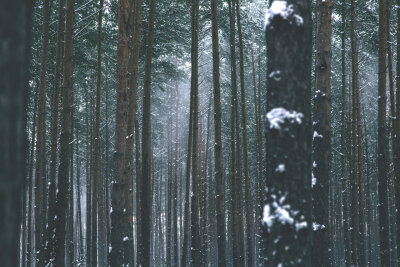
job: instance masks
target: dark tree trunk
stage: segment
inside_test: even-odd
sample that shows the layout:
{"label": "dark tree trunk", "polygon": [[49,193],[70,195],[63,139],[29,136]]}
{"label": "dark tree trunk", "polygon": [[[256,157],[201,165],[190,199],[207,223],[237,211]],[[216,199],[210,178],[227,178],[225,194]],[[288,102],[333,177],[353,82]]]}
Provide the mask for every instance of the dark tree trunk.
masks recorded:
{"label": "dark tree trunk", "polygon": [[[267,266],[290,265],[295,262],[304,266],[311,266],[311,169],[312,132],[311,115],[311,65],[312,39],[311,2],[304,0],[292,0],[285,4],[287,9],[291,4],[294,12],[285,18],[271,11],[277,6],[269,8],[266,23],[268,58],[268,64],[267,119],[266,131],[267,143],[267,166],[268,174],[266,200],[264,207],[263,221],[264,235],[266,246],[265,261]],[[283,212],[288,215],[288,219],[284,219],[279,215]]]}
{"label": "dark tree trunk", "polygon": [[46,180],[46,135],[46,85],[47,63],[48,53],[49,33],[50,13],[51,15],[50,4],[50,0],[45,0],[43,4],[42,48],[41,56],[39,85],[38,106],[38,116],[37,121],[38,125],[37,129],[36,146],[36,157],[35,180],[35,204],[34,208],[35,218],[35,248],[38,265],[44,264],[44,246],[45,242],[44,237],[46,221],[45,220],[45,213],[46,209],[45,202]]}
{"label": "dark tree trunk", "polygon": [[129,219],[126,210],[129,204],[128,192],[129,176],[126,172],[127,141],[126,138],[128,132],[127,125],[128,120],[127,115],[129,106],[128,91],[128,69],[129,39],[128,28],[129,26],[130,0],[120,0],[118,6],[118,32],[117,55],[117,84],[116,95],[117,99],[116,114],[116,129],[118,129],[115,133],[114,171],[114,177],[112,187],[111,238],[111,243],[110,262],[112,266],[132,265],[134,263],[129,261],[131,258],[123,243],[128,241],[130,237],[126,235],[129,227]]}
{"label": "dark tree trunk", "polygon": [[332,9],[332,0],[317,0],[316,7],[316,42],[315,77],[314,108],[313,121],[314,130],[313,139],[314,160],[313,177],[315,181],[312,191],[313,195],[313,216],[314,230],[312,254],[312,266],[329,266],[329,256],[328,252],[329,246],[328,226],[329,194],[329,186],[331,167],[331,121],[330,117],[331,111],[331,59],[332,55],[331,48],[331,41],[332,29],[331,25]]}
{"label": "dark tree trunk", "polygon": [[94,180],[93,183],[93,197],[92,214],[93,218],[92,233],[92,251],[91,255],[92,259],[91,261],[93,266],[97,266],[97,260],[98,245],[98,230],[100,231],[102,228],[102,221],[104,220],[104,216],[99,217],[100,213],[105,214],[98,208],[102,206],[99,203],[100,195],[100,191],[99,187],[101,182],[100,171],[100,109],[101,87],[102,65],[102,28],[103,8],[104,0],[100,0],[99,6],[98,23],[98,31],[97,54],[97,70],[96,93],[95,119],[94,132],[94,140],[93,175]]}
{"label": "dark tree trunk", "polygon": [[[396,109],[395,111],[396,115],[396,119],[394,124],[395,130],[395,141],[394,143],[395,147],[395,155],[393,159],[394,164],[395,176],[396,200],[396,206],[398,210],[400,207],[400,45],[397,45],[397,54],[396,77]],[[400,44],[400,8],[397,8],[397,43]],[[396,212],[397,228],[397,242],[400,242],[400,212]],[[397,245],[397,255],[400,256],[400,245]],[[400,5],[399,1],[396,1],[397,5]]]}
{"label": "dark tree trunk", "polygon": [[0,109],[0,120],[3,124],[0,128],[0,193],[2,200],[0,204],[0,248],[1,265],[7,267],[17,266],[18,262],[19,234],[21,219],[21,213],[15,211],[20,210],[22,195],[25,191],[27,139],[25,128],[26,124],[26,111],[28,94],[29,58],[29,52],[31,21],[32,1],[5,1],[0,12],[0,24],[8,26],[0,28],[0,70],[2,74],[0,78],[0,98],[2,102]]}
{"label": "dark tree trunk", "polygon": [[377,159],[379,183],[378,185],[379,195],[379,221],[381,266],[390,266],[389,235],[389,227],[388,204],[388,143],[386,124],[386,106],[387,102],[386,91],[386,87],[387,83],[386,78],[387,72],[386,68],[387,52],[387,37],[388,33],[387,16],[387,0],[379,0],[379,64],[378,87],[378,144]]}
{"label": "dark tree trunk", "polygon": [[50,162],[49,184],[48,218],[48,225],[46,231],[46,236],[47,240],[45,256],[45,263],[48,264],[54,257],[54,241],[53,235],[55,227],[55,223],[54,216],[55,218],[56,188],[56,175],[57,153],[58,129],[58,117],[60,88],[61,72],[62,50],[63,46],[64,28],[65,19],[64,16],[64,10],[65,4],[64,0],[60,0],[58,10],[58,18],[57,39],[56,58],[54,80],[51,109],[51,141]]}
{"label": "dark tree trunk", "polygon": [[213,69],[213,81],[214,115],[214,163],[215,167],[216,199],[217,232],[218,252],[218,267],[222,267],[226,265],[225,240],[226,242],[225,225],[224,191],[224,184],[222,170],[223,172],[222,159],[222,150],[221,123],[222,119],[221,110],[220,69],[219,48],[218,25],[218,19],[217,0],[211,0],[212,37]]}
{"label": "dark tree trunk", "polygon": [[63,80],[62,101],[61,126],[60,145],[60,161],[58,179],[58,191],[56,205],[56,217],[55,240],[55,266],[61,267],[65,266],[66,238],[66,223],[68,208],[69,175],[71,152],[72,131],[73,89],[73,82],[72,78],[73,70],[73,39],[74,17],[74,0],[66,0],[66,22],[64,48]]}

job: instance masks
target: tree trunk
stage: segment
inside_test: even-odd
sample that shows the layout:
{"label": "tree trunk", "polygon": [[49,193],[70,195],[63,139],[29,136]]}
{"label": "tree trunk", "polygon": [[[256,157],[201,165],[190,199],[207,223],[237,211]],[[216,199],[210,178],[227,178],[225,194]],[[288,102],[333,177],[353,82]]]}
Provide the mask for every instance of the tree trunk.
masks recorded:
{"label": "tree trunk", "polygon": [[222,267],[226,265],[225,241],[226,243],[225,224],[224,192],[224,184],[222,170],[223,172],[222,159],[222,150],[221,123],[222,119],[221,110],[220,69],[219,48],[218,25],[218,19],[217,0],[211,0],[211,9],[212,31],[212,42],[213,64],[213,81],[214,115],[214,163],[215,167],[216,199],[217,232],[218,252],[218,267]]}
{"label": "tree trunk", "polygon": [[332,0],[317,0],[316,15],[317,19],[316,32],[315,86],[314,99],[314,113],[313,120],[314,132],[313,139],[314,166],[313,171],[315,182],[313,188],[313,223],[315,223],[314,232],[312,254],[312,266],[329,266],[329,240],[328,231],[329,185],[331,169],[331,121],[330,117],[331,111],[331,60],[332,54],[331,50],[332,28],[331,24],[332,10]]}
{"label": "tree trunk", "polygon": [[60,145],[60,161],[58,179],[58,191],[56,205],[56,219],[55,242],[55,265],[60,267],[65,266],[65,253],[66,249],[65,245],[66,235],[66,219],[68,208],[69,169],[71,150],[72,130],[72,120],[73,100],[72,96],[73,92],[73,82],[72,78],[73,68],[73,39],[74,17],[74,0],[66,0],[66,20],[64,48],[64,59],[62,101],[61,126]]}
{"label": "tree trunk", "polygon": [[[267,266],[290,265],[294,262],[306,266],[311,266],[311,178],[312,125],[311,120],[311,69],[312,45],[311,2],[303,0],[292,0],[285,4],[287,8],[293,8],[293,12],[285,18],[274,12],[276,6],[271,6],[267,14],[266,26],[268,58],[268,66],[267,117],[266,133],[267,143],[267,164],[268,176],[263,217],[264,238],[267,246],[264,258]],[[282,212],[289,215],[287,219],[281,217]],[[271,5],[279,5],[274,1]]]}
{"label": "tree trunk", "polygon": [[246,254],[247,265],[252,267],[253,263],[252,253],[253,249],[253,244],[252,239],[253,239],[251,219],[252,218],[251,197],[250,195],[251,189],[249,173],[248,152],[247,126],[246,109],[245,90],[244,75],[244,53],[242,31],[241,26],[241,22],[239,0],[236,0],[236,11],[238,32],[239,46],[239,54],[240,62],[239,66],[240,76],[241,100],[241,124],[243,140],[244,167],[245,185],[245,199],[246,221],[246,242],[247,246],[245,250]]}
{"label": "tree trunk", "polygon": [[46,85],[47,63],[48,53],[49,33],[50,13],[51,15],[50,4],[50,0],[44,0],[43,7],[42,46],[40,69],[38,104],[38,109],[36,147],[36,157],[35,180],[35,204],[34,208],[35,218],[35,251],[39,266],[44,264],[44,251],[43,251],[45,242],[44,237],[46,221],[45,220],[45,213],[46,209],[45,204],[46,178],[46,144]]}
{"label": "tree trunk", "polygon": [[152,157],[151,142],[151,80],[152,60],[155,14],[156,0],[150,0],[148,23],[148,34],[146,44],[146,54],[143,101],[142,140],[142,178],[140,192],[141,190],[142,198],[140,203],[141,209],[141,216],[140,220],[141,226],[141,233],[140,238],[142,239],[138,242],[139,248],[139,263],[143,266],[150,266],[150,240],[151,236],[150,231],[151,231],[152,191],[152,172],[151,174],[152,166],[151,161]]}
{"label": "tree trunk", "polygon": [[379,64],[378,87],[378,142],[377,159],[379,183],[378,185],[379,195],[379,218],[380,240],[380,244],[381,266],[389,266],[390,262],[389,239],[389,228],[388,205],[388,191],[387,193],[388,186],[388,142],[386,126],[386,104],[387,100],[386,95],[386,77],[387,73],[386,69],[387,43],[387,37],[388,31],[386,15],[387,17],[387,0],[379,0]]}
{"label": "tree trunk", "polygon": [[[397,54],[396,77],[396,115],[395,113],[396,119],[394,124],[395,130],[395,143],[394,141],[395,149],[395,155],[393,159],[394,165],[396,196],[396,206],[398,210],[400,206],[400,45],[397,45]],[[400,44],[400,8],[397,8],[397,43]],[[397,228],[397,242],[400,243],[400,212],[396,212]],[[399,258],[400,256],[400,245],[397,245],[397,252]],[[399,1],[396,1],[397,5],[399,5]]]}
{"label": "tree trunk", "polygon": [[131,258],[124,243],[129,241],[131,237],[127,236],[130,219],[126,211],[130,201],[128,197],[128,192],[129,176],[126,172],[127,141],[126,139],[128,131],[127,126],[128,119],[127,116],[129,106],[128,91],[128,70],[129,36],[128,32],[130,7],[130,0],[119,0],[118,9],[118,32],[117,55],[117,85],[116,94],[117,98],[116,115],[116,122],[115,142],[114,165],[114,178],[112,188],[111,236],[111,245],[110,262],[112,266],[119,266],[127,264],[131,266],[134,263],[129,261]]}
{"label": "tree trunk", "polygon": [[98,240],[98,229],[99,231],[103,228],[101,223],[105,217],[103,216],[99,217],[100,213],[105,214],[98,208],[102,205],[99,204],[99,187],[101,179],[100,174],[100,101],[101,95],[102,57],[102,24],[103,10],[104,0],[100,0],[99,6],[98,23],[98,31],[97,54],[97,71],[96,94],[95,118],[94,133],[94,140],[93,175],[94,180],[93,183],[93,195],[92,214],[93,218],[92,233],[92,255],[91,253],[92,261],[92,265],[95,266],[97,265]]}
{"label": "tree trunk", "polygon": [[55,227],[55,223],[54,216],[55,218],[56,188],[56,175],[57,153],[58,129],[58,118],[60,87],[62,53],[64,33],[64,22],[65,24],[64,11],[65,4],[64,0],[60,0],[58,10],[58,18],[57,39],[56,58],[54,80],[51,109],[51,148],[50,157],[49,190],[48,213],[48,225],[46,231],[46,236],[47,240],[45,256],[45,264],[48,264],[54,257],[54,241],[53,235]]}
{"label": "tree trunk", "polygon": [[0,120],[3,124],[0,128],[0,167],[1,171],[0,178],[0,193],[2,200],[0,204],[0,212],[1,216],[0,223],[0,253],[1,265],[7,267],[17,266],[18,262],[19,234],[21,219],[21,212],[15,212],[21,208],[21,197],[25,190],[27,139],[26,132],[26,111],[28,95],[29,62],[31,18],[31,14],[33,2],[29,1],[12,1],[6,3],[4,8],[0,12],[0,24],[8,26],[0,28],[0,69],[2,74],[0,77],[0,98],[2,102],[0,109]]}

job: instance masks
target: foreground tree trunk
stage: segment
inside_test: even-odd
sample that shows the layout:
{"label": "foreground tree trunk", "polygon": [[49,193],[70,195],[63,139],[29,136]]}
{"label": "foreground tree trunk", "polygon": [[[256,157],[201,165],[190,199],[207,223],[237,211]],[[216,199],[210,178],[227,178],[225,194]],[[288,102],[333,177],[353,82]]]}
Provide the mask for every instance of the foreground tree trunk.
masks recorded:
{"label": "foreground tree trunk", "polygon": [[60,145],[60,161],[58,179],[58,191],[56,205],[56,218],[55,245],[55,266],[61,267],[65,266],[66,238],[66,221],[68,209],[68,203],[69,175],[72,144],[71,145],[72,133],[73,87],[73,82],[72,78],[73,70],[73,39],[74,17],[74,0],[66,0],[66,22],[64,48],[64,59],[62,101],[61,126]]}
{"label": "foreground tree trunk", "polygon": [[313,187],[313,223],[315,223],[314,232],[312,254],[312,266],[329,266],[329,260],[328,250],[329,246],[328,225],[329,197],[329,184],[331,168],[331,124],[330,120],[331,106],[331,59],[332,55],[331,48],[331,39],[332,29],[331,25],[332,9],[332,0],[317,0],[316,15],[316,42],[315,77],[314,110],[313,122],[314,128],[313,142],[314,150],[314,158],[313,179],[315,179],[315,183]]}
{"label": "foreground tree trunk", "polygon": [[130,262],[130,256],[123,243],[130,239],[126,234],[129,227],[129,219],[126,210],[130,201],[127,195],[129,181],[128,180],[130,176],[126,173],[127,143],[126,137],[128,132],[127,125],[128,118],[127,117],[129,103],[128,94],[128,75],[129,41],[128,28],[129,26],[130,0],[119,0],[118,7],[118,31],[117,54],[117,84],[116,95],[117,99],[116,112],[116,123],[115,142],[114,165],[114,176],[111,195],[112,201],[111,224],[111,245],[110,260],[111,266],[118,266],[127,265],[131,266],[134,262]]}
{"label": "foreground tree trunk", "polygon": [[26,125],[26,112],[28,92],[29,54],[32,1],[8,1],[2,4],[6,6],[0,11],[0,25],[8,25],[0,29],[0,70],[2,74],[0,77],[0,98],[2,102],[0,109],[0,120],[3,124],[0,128],[0,193],[2,200],[0,203],[0,212],[1,216],[0,221],[0,253],[1,265],[5,267],[12,267],[18,265],[18,256],[20,220],[21,212],[15,212],[21,208],[21,198],[25,188],[26,170],[26,150],[27,146],[25,129]]}
{"label": "foreground tree trunk", "polygon": [[143,266],[151,266],[150,251],[151,229],[152,221],[151,217],[152,213],[152,159],[151,132],[151,81],[152,59],[153,46],[155,13],[156,1],[154,0],[150,0],[148,23],[148,34],[146,44],[146,54],[143,101],[142,140],[142,173],[141,190],[142,198],[140,202],[141,206],[141,216],[140,220],[141,224],[141,231],[138,250],[139,250],[140,260],[139,264]]}
{"label": "foreground tree trunk", "polygon": [[387,72],[386,68],[387,52],[387,37],[388,31],[387,18],[387,0],[379,0],[379,64],[378,87],[378,145],[377,158],[379,182],[378,186],[379,194],[379,223],[381,266],[390,266],[389,235],[389,227],[388,204],[388,154],[388,142],[386,124],[386,107],[387,103],[386,88],[387,83],[386,78]]}
{"label": "foreground tree trunk", "polygon": [[[395,128],[395,142],[394,142],[396,149],[395,157],[393,158],[395,174],[396,202],[396,206],[399,210],[400,204],[400,45],[397,45],[397,54],[396,77],[396,118],[394,126]],[[400,44],[400,8],[397,8],[397,43]],[[397,226],[397,242],[400,242],[400,212],[396,212]],[[397,247],[397,255],[400,256],[400,244]],[[399,4],[399,0],[395,3]]]}
{"label": "foreground tree trunk", "polygon": [[[264,238],[266,243],[265,262],[268,266],[288,266],[294,263],[305,266],[311,266],[311,152],[312,144],[311,125],[311,59],[312,45],[311,2],[304,0],[292,0],[282,5],[275,1],[267,12],[266,25],[268,60],[267,69],[268,67],[267,116],[266,136],[267,140],[267,184],[263,217]],[[286,18],[275,12],[277,8],[286,9],[293,9]],[[283,213],[289,215],[281,217]]]}

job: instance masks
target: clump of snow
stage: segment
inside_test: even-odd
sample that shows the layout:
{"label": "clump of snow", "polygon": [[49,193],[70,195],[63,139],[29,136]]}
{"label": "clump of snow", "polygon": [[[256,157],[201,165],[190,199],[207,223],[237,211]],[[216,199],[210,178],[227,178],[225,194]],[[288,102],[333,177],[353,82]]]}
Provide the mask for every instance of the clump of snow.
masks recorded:
{"label": "clump of snow", "polygon": [[314,131],[313,137],[313,141],[315,138],[323,138],[323,136],[316,131]]}
{"label": "clump of snow", "polygon": [[275,70],[277,71],[272,71],[269,75],[269,76],[267,77],[272,78],[276,81],[280,81],[282,77],[281,78],[281,74],[280,70]]}
{"label": "clump of snow", "polygon": [[124,242],[129,240],[128,236],[125,236],[123,239]]}
{"label": "clump of snow", "polygon": [[271,195],[273,200],[272,204],[268,204],[264,205],[263,214],[263,223],[267,226],[268,232],[275,222],[283,225],[287,224],[290,225],[297,231],[307,227],[307,222],[303,221],[304,217],[300,215],[300,220],[293,218],[300,213],[299,212],[291,209],[290,205],[284,203],[286,199],[283,195],[278,201],[276,195]]}
{"label": "clump of snow", "polygon": [[274,128],[280,130],[281,128],[281,124],[283,124],[286,120],[290,122],[290,123],[294,123],[301,124],[302,122],[303,114],[295,111],[289,111],[284,108],[280,107],[279,108],[275,108],[268,112],[266,116],[269,123],[271,129]]}
{"label": "clump of snow", "polygon": [[285,172],[285,164],[279,164],[277,168],[275,170],[276,173],[281,173]]}
{"label": "clump of snow", "polygon": [[313,231],[315,231],[326,228],[326,226],[325,225],[321,225],[315,222],[314,221],[312,227],[313,225]]}
{"label": "clump of snow", "polygon": [[294,14],[294,9],[292,4],[288,5],[287,1],[283,0],[274,0],[271,5],[266,11],[265,16],[265,22],[264,29],[266,29],[271,23],[275,16],[279,16],[283,19],[285,20],[289,19],[289,16],[293,15],[294,20],[297,26],[301,26],[303,23],[303,19],[300,15]]}
{"label": "clump of snow", "polygon": [[315,186],[317,182],[316,176],[315,178],[313,171],[312,173],[312,184],[311,184],[313,188]]}

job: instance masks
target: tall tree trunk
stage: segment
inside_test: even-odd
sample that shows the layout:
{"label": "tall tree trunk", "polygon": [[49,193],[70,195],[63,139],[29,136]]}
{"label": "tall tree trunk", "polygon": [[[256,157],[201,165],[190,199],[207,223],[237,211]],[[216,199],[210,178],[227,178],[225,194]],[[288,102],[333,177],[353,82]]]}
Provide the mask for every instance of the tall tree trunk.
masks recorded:
{"label": "tall tree trunk", "polygon": [[389,227],[388,204],[388,155],[388,142],[386,126],[386,104],[387,100],[386,95],[386,77],[387,73],[386,69],[387,45],[387,40],[388,28],[386,16],[387,16],[387,0],[379,0],[379,64],[378,87],[378,144],[377,159],[379,183],[379,209],[380,248],[381,262],[382,266],[390,266],[389,235]]}
{"label": "tall tree trunk", "polygon": [[[128,199],[130,200],[127,211],[130,218],[133,218],[133,180],[131,176],[133,172],[133,147],[135,130],[137,93],[138,66],[140,51],[141,22],[142,12],[142,0],[134,0],[132,5],[133,15],[130,22],[130,30],[132,35],[130,55],[128,65],[129,63],[129,98],[128,123],[128,132],[127,136],[129,136],[128,141],[127,168],[127,172],[129,176],[129,186]],[[136,213],[137,225],[140,225],[140,195],[141,193],[139,187],[141,183],[141,176],[137,170],[136,172]],[[132,238],[124,244],[128,250],[133,248],[133,220],[131,219],[129,229],[128,236],[132,236]],[[136,136],[140,133],[136,132]],[[131,254],[133,257],[133,250]]]}
{"label": "tall tree trunk", "polygon": [[152,59],[153,46],[155,13],[156,1],[154,0],[150,0],[148,23],[148,34],[146,44],[146,54],[143,101],[142,140],[142,174],[141,189],[142,198],[140,203],[141,207],[141,216],[140,220],[141,226],[141,232],[138,251],[140,249],[139,256],[141,266],[150,266],[150,242],[151,234],[150,236],[152,218],[151,220],[152,206],[152,172],[151,174],[152,166],[151,161],[152,157],[151,142],[151,81]]}
{"label": "tall tree trunk", "polygon": [[[395,155],[393,159],[394,165],[395,180],[396,196],[396,206],[398,210],[400,207],[400,45],[397,45],[397,54],[396,77],[396,115],[395,113],[396,119],[394,124],[395,130],[395,136],[394,134],[395,142],[394,141],[395,148]],[[400,8],[397,8],[397,43],[400,44]],[[397,228],[397,242],[400,242],[400,212],[396,212]],[[400,255],[400,246],[397,244],[397,250],[398,258]],[[396,2],[398,6],[400,3],[399,1]]]}
{"label": "tall tree trunk", "polygon": [[28,235],[26,248],[27,247],[26,255],[27,261],[27,266],[31,265],[33,261],[32,256],[33,251],[32,242],[32,212],[33,196],[32,192],[33,186],[33,168],[35,144],[36,132],[37,124],[36,126],[37,113],[37,109],[38,87],[38,81],[36,84],[34,100],[34,107],[33,118],[32,131],[31,140],[30,147],[31,145],[30,152],[29,162],[28,195],[28,206],[27,231]]}
{"label": "tall tree trunk", "polygon": [[198,196],[200,188],[198,160],[199,136],[198,126],[199,124],[199,100],[198,67],[198,47],[199,13],[199,0],[193,0],[191,3],[191,57],[191,86],[190,88],[193,99],[193,111],[192,134],[193,138],[192,149],[192,178],[191,201],[191,265],[196,266],[200,266],[201,254],[200,242],[199,221],[198,215],[199,213],[199,196]]}
{"label": "tall tree trunk", "polygon": [[342,26],[341,33],[341,66],[342,70],[341,101],[341,146],[340,150],[341,154],[341,184],[343,192],[343,228],[344,232],[345,254],[345,264],[349,265],[351,262],[351,241],[349,237],[349,222],[348,211],[349,207],[347,202],[348,198],[349,191],[348,182],[346,176],[346,157],[347,153],[346,144],[346,92],[347,88],[346,81],[346,1],[342,0],[341,7]]}
{"label": "tall tree trunk", "polygon": [[64,0],[59,0],[58,13],[57,43],[56,54],[56,58],[54,80],[51,109],[51,148],[50,157],[49,190],[48,213],[48,225],[46,231],[46,237],[47,239],[45,257],[45,264],[48,264],[54,257],[54,241],[53,235],[55,227],[55,223],[54,216],[55,218],[56,188],[56,175],[57,153],[58,129],[58,118],[60,87],[62,53],[64,33],[64,25],[65,21],[64,14],[64,10],[65,4]]}
{"label": "tall tree trunk", "polygon": [[246,242],[247,246],[245,250],[246,254],[247,265],[252,267],[253,263],[252,253],[253,249],[253,244],[252,239],[253,239],[251,219],[252,219],[251,196],[250,197],[251,187],[249,174],[248,151],[247,127],[246,102],[245,98],[244,67],[244,53],[242,32],[241,23],[240,11],[239,0],[236,0],[236,11],[238,32],[239,44],[239,54],[240,62],[239,66],[240,77],[241,99],[241,124],[243,140],[244,167],[245,185],[245,194],[246,226]]}
{"label": "tall tree trunk", "polygon": [[118,9],[118,32],[117,55],[117,87],[116,92],[117,96],[116,117],[116,122],[115,142],[114,165],[114,177],[112,187],[111,237],[111,245],[110,262],[112,266],[121,266],[126,264],[131,266],[134,262],[130,262],[131,257],[126,250],[128,248],[123,244],[133,237],[127,236],[130,219],[126,211],[131,200],[128,197],[128,185],[130,176],[126,173],[127,145],[126,137],[128,132],[127,125],[128,120],[127,115],[129,107],[128,90],[128,72],[129,36],[128,31],[129,21],[129,17],[131,9],[129,0],[119,0]]}
{"label": "tall tree trunk", "polygon": [[213,81],[214,115],[214,163],[215,167],[216,199],[217,232],[218,254],[218,267],[222,267],[226,265],[226,261],[225,244],[226,240],[225,227],[224,188],[222,158],[222,146],[221,127],[222,119],[221,110],[220,69],[219,48],[218,25],[218,21],[217,0],[211,0],[211,9],[212,31],[212,42],[213,64]]}
{"label": "tall tree trunk", "polygon": [[91,168],[90,167],[90,154],[91,149],[90,142],[89,107],[89,95],[87,81],[84,85],[85,93],[85,113],[86,135],[86,264],[90,266],[91,259],[90,254],[91,256],[91,244],[92,246],[91,237],[92,221],[91,196],[91,185],[92,183],[90,173]]}
{"label": "tall tree trunk", "polygon": [[21,208],[21,196],[25,191],[27,142],[26,129],[26,112],[28,95],[29,61],[29,54],[32,1],[14,1],[6,3],[0,14],[0,24],[8,26],[0,28],[0,70],[2,74],[0,78],[0,98],[2,102],[0,109],[0,120],[3,124],[0,128],[0,193],[2,200],[0,204],[0,253],[1,265],[7,267],[17,266],[18,262],[19,232],[21,220],[21,212],[15,212]]}
{"label": "tall tree trunk", "polygon": [[178,167],[179,163],[178,154],[179,149],[178,130],[179,117],[178,113],[179,109],[179,88],[178,81],[176,81],[176,87],[175,85],[176,92],[175,99],[176,97],[175,116],[175,146],[174,165],[174,169],[173,202],[173,218],[172,222],[173,228],[173,262],[172,266],[178,267],[179,262],[178,257]]}
{"label": "tall tree trunk", "polygon": [[329,242],[328,231],[329,185],[331,169],[331,121],[330,117],[331,111],[331,64],[332,58],[331,45],[332,25],[331,27],[332,7],[332,0],[317,0],[316,7],[316,48],[315,71],[315,81],[313,125],[314,126],[313,145],[314,160],[313,171],[314,175],[313,178],[316,182],[313,187],[313,210],[314,236],[312,252],[312,266],[329,266]]}
{"label": "tall tree trunk", "polygon": [[73,92],[73,82],[72,78],[73,68],[73,39],[74,17],[74,0],[66,0],[66,26],[65,30],[63,76],[62,104],[61,123],[60,148],[60,161],[58,179],[58,191],[56,205],[56,212],[55,251],[55,265],[60,267],[65,266],[65,253],[66,249],[65,245],[66,235],[66,219],[68,208],[69,168],[71,151],[72,127],[72,120],[73,100],[72,96]]}
{"label": "tall tree trunk", "polygon": [[228,1],[230,22],[230,46],[231,90],[231,106],[230,125],[231,131],[230,135],[231,163],[231,179],[230,183],[231,189],[232,206],[233,240],[233,266],[240,266],[244,265],[244,259],[243,255],[241,234],[240,211],[239,195],[240,196],[238,185],[238,180],[239,172],[237,164],[237,147],[236,143],[240,140],[234,138],[238,137],[237,104],[237,91],[236,68],[235,36],[235,2],[232,0]]}
{"label": "tall tree trunk", "polygon": [[37,120],[38,125],[37,129],[36,146],[35,191],[35,204],[34,208],[35,218],[35,251],[39,266],[44,264],[44,247],[45,219],[45,202],[46,178],[46,133],[46,85],[47,63],[48,54],[49,32],[49,26],[51,10],[50,9],[50,0],[44,0],[43,7],[42,46],[40,69],[38,105],[38,116]]}
{"label": "tall tree trunk", "polygon": [[92,251],[91,255],[92,259],[92,265],[95,266],[97,265],[98,239],[98,230],[102,229],[102,223],[104,216],[100,217],[101,210],[98,208],[102,205],[99,205],[99,193],[100,195],[99,186],[101,181],[100,172],[100,104],[101,93],[102,59],[102,26],[103,10],[104,0],[100,0],[99,6],[98,23],[98,31],[97,54],[97,70],[96,93],[95,119],[94,132],[94,140],[93,175],[94,180],[93,183],[93,197],[92,214],[93,218],[92,233]]}
{"label": "tall tree trunk", "polygon": [[[285,8],[293,8],[293,12],[285,18],[274,12],[278,5],[275,1],[267,12],[266,26],[268,58],[268,78],[267,105],[268,109],[266,133],[267,141],[267,165],[268,175],[263,218],[264,236],[267,247],[265,255],[266,266],[289,265],[293,262],[306,266],[311,266],[311,178],[312,125],[311,120],[311,69],[312,45],[311,2],[303,0],[292,0],[285,4]],[[281,217],[282,212],[287,213],[287,220]]]}
{"label": "tall tree trunk", "polygon": [[[74,207],[74,177],[73,172],[74,168],[73,163],[74,145],[75,141],[73,136],[74,122],[73,110],[72,109],[71,122],[71,143],[70,164],[69,179],[70,179],[68,191],[69,202],[68,217],[67,229],[68,236],[67,243],[67,247],[69,262],[70,267],[75,265],[74,254],[74,227],[75,229],[74,220],[74,214],[75,216]],[[73,95],[71,98],[73,99]]]}

